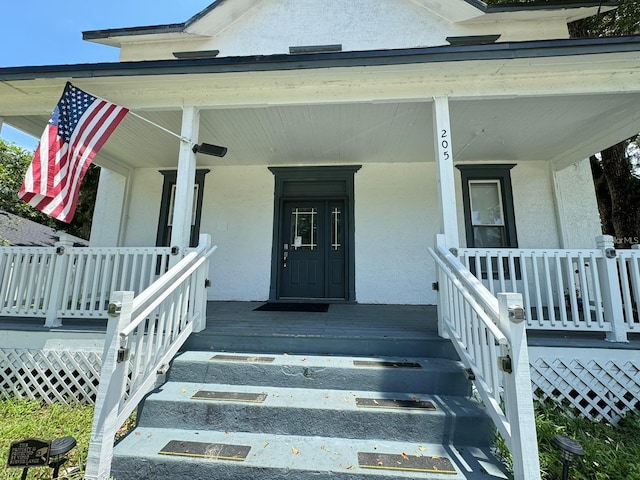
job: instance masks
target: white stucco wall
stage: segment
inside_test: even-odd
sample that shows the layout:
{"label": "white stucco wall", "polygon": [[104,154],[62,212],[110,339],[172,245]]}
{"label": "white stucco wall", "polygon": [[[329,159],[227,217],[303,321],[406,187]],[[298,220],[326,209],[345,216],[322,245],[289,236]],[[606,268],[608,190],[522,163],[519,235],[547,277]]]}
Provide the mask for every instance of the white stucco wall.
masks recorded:
{"label": "white stucco wall", "polygon": [[511,171],[511,175],[518,244],[519,248],[560,248],[557,219],[555,213],[553,188],[549,164],[542,161],[519,162]]}
{"label": "white stucco wall", "polygon": [[440,229],[437,185],[435,181],[435,163],[412,163],[408,164],[365,164],[355,177],[355,232],[356,294],[358,303],[436,304],[436,295],[431,289],[431,284],[435,279],[434,265],[426,249],[433,244],[435,235]]}
{"label": "white stucco wall", "polygon": [[273,174],[264,166],[252,166],[250,167],[216,167],[206,176],[201,225],[201,233],[211,233],[213,244],[219,247],[211,258],[211,274],[212,286],[207,294],[211,300],[267,300],[269,295],[272,243],[274,180]]}
{"label": "white stucco wall", "polygon": [[123,225],[122,219],[126,198],[127,178],[124,176],[104,168],[100,170],[100,176],[97,195],[93,215],[93,219],[90,237],[90,247],[107,247],[118,246],[120,241],[121,228]]}
{"label": "white stucco wall", "polygon": [[556,189],[556,195],[558,202],[558,215],[560,219],[561,242],[563,248],[595,248],[595,237],[602,234],[599,214],[589,159],[586,159],[554,173],[554,177]]}
{"label": "white stucco wall", "polygon": [[[364,303],[433,304],[437,301],[430,284],[435,280],[434,264],[427,252],[440,228],[438,196],[434,162],[419,163],[365,163],[355,175],[355,277],[356,301]],[[218,247],[211,260],[209,300],[259,301],[268,299],[270,283],[273,225],[274,177],[266,166],[239,166],[235,167],[212,167],[205,180],[204,201],[200,232],[212,234],[213,243]],[[561,243],[554,201],[553,176],[548,163],[531,161],[518,163],[511,171],[519,246],[523,248],[559,248]],[[125,241],[126,246],[147,246],[155,244],[163,177],[156,169],[140,169],[133,174]],[[579,165],[575,171],[564,172],[560,177],[563,188],[572,192],[564,216],[577,215],[584,207],[583,199],[591,196],[584,177],[588,170]],[[459,173],[456,168],[459,225],[461,236],[464,232]]]}
{"label": "white stucco wall", "polygon": [[131,176],[132,184],[128,206],[123,246],[135,247],[154,246],[156,241],[157,230],[163,182],[163,177],[157,169],[146,168],[144,169],[136,169]]}
{"label": "white stucco wall", "polygon": [[446,36],[484,35],[501,34],[499,41],[511,41],[568,37],[566,21],[556,18],[547,18],[543,20],[507,22],[503,20],[468,23],[452,23],[414,1],[402,0],[333,0],[329,2],[320,2],[316,0],[280,0],[260,2],[223,29],[217,17],[225,11],[216,9],[189,29],[194,33],[211,37],[207,38],[184,37],[173,41],[160,40],[145,41],[144,37],[132,37],[133,43],[123,44],[121,51],[121,61],[127,61],[172,58],[174,51],[219,50],[221,57],[230,56],[263,55],[289,53],[289,46],[300,46],[341,44],[344,51],[409,48],[442,45],[447,45]]}

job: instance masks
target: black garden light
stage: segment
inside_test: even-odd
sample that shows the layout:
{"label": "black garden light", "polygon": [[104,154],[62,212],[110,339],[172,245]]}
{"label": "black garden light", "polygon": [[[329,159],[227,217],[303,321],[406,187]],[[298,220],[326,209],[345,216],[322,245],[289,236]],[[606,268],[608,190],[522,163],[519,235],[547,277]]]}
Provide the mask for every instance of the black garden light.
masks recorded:
{"label": "black garden light", "polygon": [[53,479],[57,479],[58,477],[60,467],[67,461],[67,455],[76,445],[76,439],[72,436],[66,436],[68,437],[59,438],[52,441],[49,454],[49,467],[53,469]]}
{"label": "black garden light", "polygon": [[556,434],[553,438],[554,444],[560,448],[560,460],[563,466],[562,480],[568,480],[568,474],[569,468],[577,457],[584,456],[585,452],[579,443],[572,439],[561,435]]}

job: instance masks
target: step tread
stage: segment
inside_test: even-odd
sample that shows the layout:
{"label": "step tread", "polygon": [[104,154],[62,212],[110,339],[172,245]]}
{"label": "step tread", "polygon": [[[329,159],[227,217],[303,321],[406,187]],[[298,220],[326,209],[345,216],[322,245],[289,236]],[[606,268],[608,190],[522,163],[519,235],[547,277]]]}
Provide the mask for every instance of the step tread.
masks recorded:
{"label": "step tread", "polygon": [[[364,479],[373,477],[449,479],[454,480],[477,478],[491,479],[506,478],[497,464],[486,449],[461,445],[446,445],[376,440],[360,440],[325,437],[308,437],[259,433],[225,432],[206,430],[181,430],[138,427],[116,446],[114,453],[116,460],[131,457],[150,460],[154,464],[173,461],[184,462],[184,457],[158,454],[170,440],[251,446],[250,452],[244,462],[199,458],[190,459],[197,463],[205,462],[212,466],[212,462],[224,462],[224,470],[230,467],[247,468],[260,468],[262,473],[270,469],[282,472],[327,472],[331,474],[344,474],[346,479],[351,475],[362,475]],[[358,464],[358,452],[418,456],[435,456],[449,458],[454,466],[457,474],[442,474],[361,468]],[[265,474],[264,478],[277,478]],[[482,471],[490,473],[478,474]]]}
{"label": "step tread", "polygon": [[291,365],[313,367],[338,368],[383,368],[387,369],[395,367],[383,367],[379,365],[365,366],[355,366],[354,362],[368,361],[373,362],[386,362],[399,364],[397,368],[403,368],[401,363],[418,363],[424,369],[434,369],[459,370],[464,368],[460,361],[434,357],[430,358],[420,357],[390,357],[386,356],[372,357],[325,355],[299,355],[283,353],[279,354],[265,354],[253,355],[245,353],[239,353],[220,351],[200,351],[190,350],[180,354],[174,359],[174,363],[189,362],[238,363],[231,360],[217,360],[213,358],[217,355],[238,358],[239,362],[245,357],[273,357],[273,362],[269,363],[261,362],[243,361],[242,363],[280,366]]}
{"label": "step tread", "polygon": [[[428,414],[453,415],[485,415],[484,410],[476,401],[463,396],[441,395],[407,392],[389,392],[354,390],[318,389],[227,384],[199,383],[168,381],[155,394],[149,397],[147,401],[181,402],[241,403],[250,403],[255,406],[269,408],[290,408],[353,411],[371,410],[396,414],[410,411],[412,415]],[[240,402],[232,400],[212,400],[191,398],[199,391],[267,394],[263,402]],[[368,408],[357,406],[358,398],[365,399],[389,399],[413,402],[431,402],[436,410],[413,408],[385,408],[383,404],[375,408]]]}

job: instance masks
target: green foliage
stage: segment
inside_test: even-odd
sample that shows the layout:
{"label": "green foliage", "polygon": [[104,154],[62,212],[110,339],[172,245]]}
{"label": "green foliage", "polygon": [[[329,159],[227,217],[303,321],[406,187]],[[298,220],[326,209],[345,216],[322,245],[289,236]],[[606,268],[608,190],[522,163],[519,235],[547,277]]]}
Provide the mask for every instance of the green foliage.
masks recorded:
{"label": "green foliage", "polygon": [[76,212],[73,221],[68,224],[54,219],[33,208],[18,198],[17,193],[22,183],[26,171],[31,161],[33,153],[0,139],[0,209],[56,229],[85,239],[89,238],[92,218],[100,172],[100,168],[95,165],[90,166],[81,185]]}
{"label": "green foliage", "polygon": [[[584,448],[585,456],[572,467],[570,477],[574,480],[640,480],[640,465],[637,460],[640,456],[640,442],[636,441],[640,433],[640,412],[631,412],[615,427],[607,423],[592,421],[577,415],[569,408],[551,401],[536,403],[536,423],[541,467],[543,480],[555,480],[561,478],[562,466],[558,459],[558,450],[552,439],[556,433],[576,440]],[[510,468],[511,459],[503,439],[499,438],[496,443],[497,450]]]}

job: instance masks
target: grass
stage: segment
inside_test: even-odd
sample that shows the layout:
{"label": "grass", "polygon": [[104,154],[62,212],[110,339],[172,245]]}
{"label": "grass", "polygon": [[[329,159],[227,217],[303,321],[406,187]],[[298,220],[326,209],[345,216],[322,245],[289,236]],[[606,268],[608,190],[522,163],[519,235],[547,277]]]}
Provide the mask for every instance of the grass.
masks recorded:
{"label": "grass", "polygon": [[[31,438],[36,438],[44,440],[50,440],[71,435],[77,439],[77,446],[70,452],[68,462],[61,467],[59,480],[81,480],[84,476],[80,473],[63,477],[62,472],[65,468],[77,466],[83,468],[86,461],[94,412],[93,406],[79,405],[68,406],[63,404],[44,405],[40,402],[35,400],[1,399],[0,404],[0,463],[6,466],[11,442]],[[27,479],[51,479],[52,469],[45,467],[29,468]],[[4,466],[0,468],[0,480],[20,480],[22,473],[22,468],[6,468]],[[129,418],[116,437],[118,438],[123,435],[135,425],[135,414]]]}
{"label": "grass", "polygon": [[[570,471],[570,480],[640,480],[640,440],[640,412],[636,411],[628,413],[615,428],[609,423],[592,421],[574,414],[572,410],[555,402],[548,401],[536,404],[536,423],[542,475],[543,480],[556,480],[561,478],[562,466],[558,459],[558,450],[552,440],[556,433],[576,440],[584,448],[585,456],[577,461]],[[498,449],[507,462],[511,462],[504,446],[504,442],[501,438],[498,442]]]}
{"label": "grass", "polygon": [[[585,451],[585,455],[571,471],[570,476],[571,480],[640,480],[640,412],[630,412],[615,428],[606,423],[591,421],[575,415],[567,408],[552,402],[536,403],[538,441],[540,449],[540,461],[544,480],[556,480],[561,478],[562,467],[557,459],[557,450],[552,441],[553,435],[560,434],[574,439],[580,443]],[[2,462],[6,463],[11,442],[33,437],[48,440],[69,435],[76,437],[78,446],[71,451],[68,462],[65,466],[83,466],[86,459],[92,422],[93,406],[42,405],[39,401],[10,399],[0,401],[0,453]],[[28,479],[51,479],[51,469],[42,467],[29,469]],[[0,470],[0,480],[17,480],[21,478],[22,468],[8,469]],[[117,436],[122,435],[135,424],[135,416],[131,416]],[[508,459],[503,441],[498,441],[498,451]],[[67,477],[59,477],[71,480],[82,480],[82,473]]]}
{"label": "grass", "polygon": [[[87,455],[93,415],[93,406],[76,405],[71,407],[63,404],[56,404],[43,406],[41,402],[33,400],[25,400],[10,399],[0,401],[0,453],[2,461],[6,466],[10,444],[14,441],[23,440],[27,438],[37,438],[45,440],[49,440],[70,435],[76,438],[77,446],[72,450],[68,461],[61,470],[71,466],[83,465]],[[52,471],[49,467],[29,468],[27,479],[50,479]],[[0,471],[0,480],[6,480],[21,479],[22,468],[6,468]]]}

